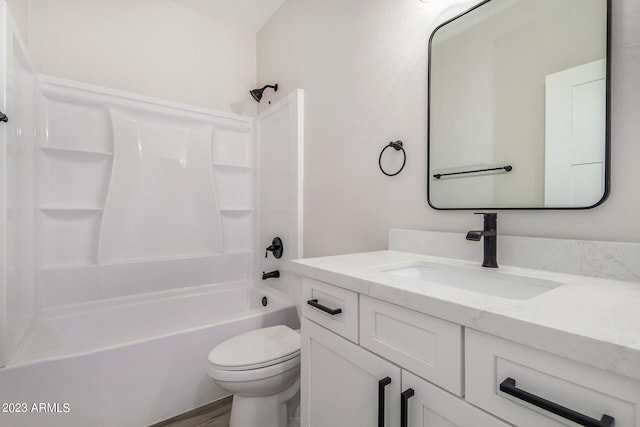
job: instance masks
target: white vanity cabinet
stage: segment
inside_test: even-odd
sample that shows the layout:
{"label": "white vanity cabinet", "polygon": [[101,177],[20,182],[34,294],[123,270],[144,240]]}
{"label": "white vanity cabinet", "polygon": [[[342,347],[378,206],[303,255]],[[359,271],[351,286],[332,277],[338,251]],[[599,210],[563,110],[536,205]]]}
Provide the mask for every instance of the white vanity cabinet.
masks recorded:
{"label": "white vanity cabinet", "polygon": [[[302,427],[414,427],[418,426],[505,427],[511,425],[519,427],[640,427],[640,381],[450,322],[394,304],[327,283],[305,278],[303,295],[314,305],[305,304],[302,326]],[[564,338],[550,330],[547,344]],[[619,359],[611,358],[609,364],[613,370]]]}
{"label": "white vanity cabinet", "polygon": [[[462,330],[460,326],[394,305],[360,295],[354,307],[348,290],[315,280],[305,278],[303,294],[306,298],[302,326],[301,402],[302,427],[420,427],[453,427],[457,426],[508,427],[505,423],[481,411],[440,387],[446,388],[458,395],[462,395]],[[354,337],[349,333],[354,309],[359,320],[359,333]],[[415,374],[440,384],[435,385]]]}
{"label": "white vanity cabinet", "polygon": [[[302,407],[306,409],[303,427],[368,427],[376,425],[378,381],[388,376],[392,381],[385,389],[385,427],[401,426],[401,395],[412,388],[413,396],[406,395],[408,425],[483,427],[492,426],[540,427],[640,427],[640,284],[637,279],[640,244],[580,241],[502,236],[503,262],[499,270],[482,268],[467,246],[464,233],[422,232],[406,230],[391,230],[388,250],[295,260],[290,270],[304,278],[302,381]],[[356,395],[369,394],[358,403],[368,408],[366,421],[341,422],[339,417],[325,424],[322,412],[364,411],[352,405],[355,382],[349,373],[340,374],[335,366],[354,371],[368,369],[364,359],[376,360],[384,368],[373,373]],[[335,316],[305,303],[313,298],[328,306]],[[512,287],[522,290],[531,286],[542,288],[527,296],[510,292]],[[329,375],[334,388],[318,388]],[[327,362],[329,351],[335,358]]]}

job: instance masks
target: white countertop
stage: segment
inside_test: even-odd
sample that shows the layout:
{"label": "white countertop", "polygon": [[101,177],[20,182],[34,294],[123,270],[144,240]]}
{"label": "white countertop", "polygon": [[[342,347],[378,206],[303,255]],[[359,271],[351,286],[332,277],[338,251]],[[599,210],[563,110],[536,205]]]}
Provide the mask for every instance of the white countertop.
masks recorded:
{"label": "white countertop", "polygon": [[562,286],[529,299],[513,300],[426,282],[422,280],[398,277],[379,270],[409,262],[433,262],[456,265],[478,270],[481,275],[485,269],[475,262],[396,251],[378,251],[298,260],[290,262],[291,272],[333,284],[366,295],[456,323],[460,325],[510,340],[612,372],[640,380],[640,283],[598,278],[500,265],[500,272],[564,282]]}

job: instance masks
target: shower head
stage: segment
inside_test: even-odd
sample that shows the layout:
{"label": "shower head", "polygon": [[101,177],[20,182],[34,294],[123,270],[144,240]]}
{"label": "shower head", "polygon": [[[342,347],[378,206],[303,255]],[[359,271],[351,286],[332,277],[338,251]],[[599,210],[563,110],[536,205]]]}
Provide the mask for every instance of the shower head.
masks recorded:
{"label": "shower head", "polygon": [[278,90],[278,84],[274,84],[276,85],[267,85],[259,89],[254,89],[250,91],[251,96],[259,103],[263,95],[264,90],[267,88],[273,88],[275,92],[276,91]]}

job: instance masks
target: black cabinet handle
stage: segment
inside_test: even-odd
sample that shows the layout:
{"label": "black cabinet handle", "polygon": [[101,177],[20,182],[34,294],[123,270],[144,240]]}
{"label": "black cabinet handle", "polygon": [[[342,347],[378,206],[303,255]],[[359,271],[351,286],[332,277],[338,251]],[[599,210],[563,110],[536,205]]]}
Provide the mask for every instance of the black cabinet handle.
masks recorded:
{"label": "black cabinet handle", "polygon": [[613,427],[615,422],[614,418],[608,415],[604,414],[600,420],[595,419],[538,396],[523,390],[516,387],[516,380],[512,378],[508,377],[500,384],[499,390],[503,392],[533,405],[567,419],[585,427]]}
{"label": "black cabinet handle", "polygon": [[378,382],[378,427],[384,427],[385,419],[385,387],[391,383],[391,379],[389,377],[385,377]]}
{"label": "black cabinet handle", "polygon": [[6,122],[8,121],[8,117],[2,112],[0,110],[0,122]]}
{"label": "black cabinet handle", "polygon": [[308,304],[331,315],[336,315],[342,313],[342,309],[341,308],[333,309],[327,307],[321,304],[319,304],[317,299],[312,299],[307,301]]}
{"label": "black cabinet handle", "polygon": [[410,388],[401,393],[401,427],[408,427],[408,399],[415,395],[414,389]]}

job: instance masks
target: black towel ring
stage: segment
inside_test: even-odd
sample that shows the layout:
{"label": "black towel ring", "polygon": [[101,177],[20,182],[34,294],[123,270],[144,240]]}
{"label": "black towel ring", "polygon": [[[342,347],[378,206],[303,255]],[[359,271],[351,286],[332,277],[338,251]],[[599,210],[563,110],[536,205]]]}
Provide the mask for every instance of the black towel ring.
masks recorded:
{"label": "black towel ring", "polygon": [[[391,142],[383,148],[380,154],[379,159],[379,166],[382,173],[388,176],[393,176],[397,175],[402,171],[405,166],[406,162],[406,153],[403,147],[403,142],[399,140],[394,142]],[[402,151],[403,155],[403,161],[402,165],[399,170],[394,173],[389,173],[384,170],[381,163],[382,157],[385,151],[385,150],[390,147],[394,148],[397,151]]]}

